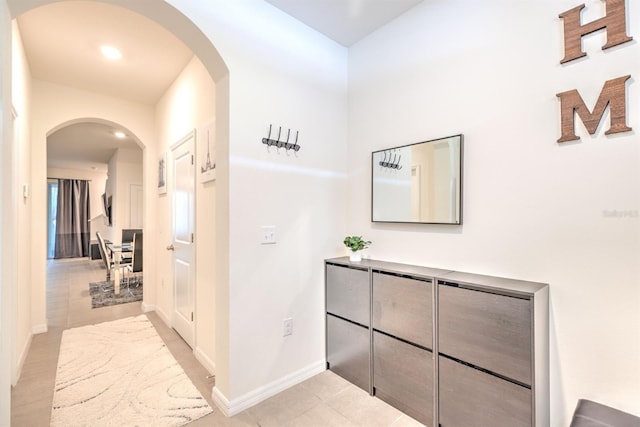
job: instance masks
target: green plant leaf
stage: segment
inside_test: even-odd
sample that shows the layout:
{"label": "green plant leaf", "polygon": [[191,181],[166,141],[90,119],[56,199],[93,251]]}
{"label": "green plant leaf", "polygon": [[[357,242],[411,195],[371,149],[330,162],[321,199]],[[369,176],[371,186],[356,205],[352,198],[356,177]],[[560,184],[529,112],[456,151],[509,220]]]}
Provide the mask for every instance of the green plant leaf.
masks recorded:
{"label": "green plant leaf", "polygon": [[366,241],[360,236],[346,236],[343,242],[346,246],[354,252],[367,248],[372,242],[370,241]]}

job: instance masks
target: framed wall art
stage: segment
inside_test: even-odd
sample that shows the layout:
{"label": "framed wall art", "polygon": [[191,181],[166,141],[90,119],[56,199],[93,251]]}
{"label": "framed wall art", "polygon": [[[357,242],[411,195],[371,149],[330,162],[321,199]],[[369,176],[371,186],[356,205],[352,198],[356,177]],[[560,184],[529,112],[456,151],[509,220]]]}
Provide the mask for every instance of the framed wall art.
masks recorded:
{"label": "framed wall art", "polygon": [[198,131],[198,142],[200,165],[200,182],[205,183],[216,179],[216,167],[215,144],[215,120],[211,120],[210,122],[203,126]]}
{"label": "framed wall art", "polygon": [[166,153],[163,153],[158,162],[158,194],[167,194],[167,157]]}

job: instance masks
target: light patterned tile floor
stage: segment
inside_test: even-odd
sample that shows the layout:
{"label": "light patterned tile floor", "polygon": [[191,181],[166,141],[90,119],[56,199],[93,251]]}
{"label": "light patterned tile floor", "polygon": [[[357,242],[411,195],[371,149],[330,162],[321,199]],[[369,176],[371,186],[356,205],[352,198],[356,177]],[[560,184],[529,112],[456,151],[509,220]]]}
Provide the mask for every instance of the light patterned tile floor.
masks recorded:
{"label": "light patterned tile floor", "polygon": [[[231,418],[225,417],[215,406],[211,398],[213,379],[207,378],[209,374],[195,358],[192,351],[173,329],[168,328],[155,313],[146,313],[149,318],[173,355],[183,368],[194,384],[214,409],[212,413],[190,424],[190,426],[211,426],[234,427],[248,426],[261,427],[281,426],[288,427],[341,427],[362,426],[417,427],[421,424],[331,372],[326,371],[271,398]],[[12,427],[49,427],[56,369],[62,333],[64,329],[98,323],[142,314],[140,302],[95,309],[91,309],[91,301],[88,290],[88,283],[104,280],[106,272],[99,261],[78,260],[47,261],[47,309],[49,332],[34,336],[18,384],[12,389]]]}

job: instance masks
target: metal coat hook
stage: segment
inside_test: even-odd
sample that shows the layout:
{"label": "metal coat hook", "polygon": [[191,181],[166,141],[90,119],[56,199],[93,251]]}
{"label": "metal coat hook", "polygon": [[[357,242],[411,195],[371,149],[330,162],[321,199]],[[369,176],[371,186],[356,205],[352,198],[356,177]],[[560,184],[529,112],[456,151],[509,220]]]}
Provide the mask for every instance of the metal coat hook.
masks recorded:
{"label": "metal coat hook", "polygon": [[[287,133],[287,137],[286,141],[280,141],[279,137],[278,139],[278,143],[277,148],[278,148],[278,152],[279,154],[279,149],[287,145],[289,140],[290,134],[290,129],[288,129]],[[287,153],[288,155],[288,151],[287,149]]]}
{"label": "metal coat hook", "polygon": [[299,131],[296,131],[296,136],[294,145],[291,147],[296,155],[297,157],[297,153],[300,149],[301,148],[299,144],[298,146],[298,139]]}
{"label": "metal coat hook", "polygon": [[379,165],[383,168],[384,168],[386,164],[387,153],[386,149],[384,152],[384,156],[383,160],[379,162]]}
{"label": "metal coat hook", "polygon": [[400,153],[398,159],[397,163],[393,162],[395,163],[393,166],[394,169],[398,170],[402,169],[402,166],[400,164],[401,159],[401,155]]}
{"label": "metal coat hook", "polygon": [[279,127],[278,136],[275,140],[271,138],[272,126],[270,123],[269,128],[269,132],[267,137],[262,139],[262,143],[267,145],[268,152],[271,146],[275,146],[278,150],[278,154],[280,148],[285,148],[287,152],[287,156],[289,150],[293,150],[296,156],[301,147],[298,143],[298,139],[299,131],[296,131],[295,143],[291,144],[290,141],[291,131],[290,127],[287,131],[287,135],[286,140],[282,141],[280,139],[282,132],[282,127]]}
{"label": "metal coat hook", "polygon": [[279,126],[277,141],[276,139],[275,145],[277,149],[278,155],[279,153],[279,148],[281,147],[281,143],[280,139],[281,133],[282,128],[280,127]]}
{"label": "metal coat hook", "polygon": [[267,149],[269,152],[269,148],[272,144],[269,142],[273,140],[269,139],[271,138],[272,125],[270,124],[269,128],[269,132],[267,138],[262,138],[262,143],[267,145]]}
{"label": "metal coat hook", "polygon": [[[386,168],[394,170],[401,170],[403,165],[400,165],[401,159],[401,154],[396,154],[396,149],[394,149],[390,152],[387,150],[384,151],[384,156],[383,160],[378,163],[382,168]],[[389,158],[387,161],[387,152]],[[393,155],[393,160],[391,159]]]}

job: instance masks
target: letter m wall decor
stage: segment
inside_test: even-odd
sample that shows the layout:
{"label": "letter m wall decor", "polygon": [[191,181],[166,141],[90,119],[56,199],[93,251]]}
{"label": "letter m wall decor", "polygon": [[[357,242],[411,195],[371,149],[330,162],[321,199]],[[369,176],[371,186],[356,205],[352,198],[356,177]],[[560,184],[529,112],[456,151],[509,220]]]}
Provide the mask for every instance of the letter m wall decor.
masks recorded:
{"label": "letter m wall decor", "polygon": [[561,108],[561,136],[557,141],[558,143],[577,140],[581,139],[575,133],[575,112],[580,118],[591,136],[596,132],[598,126],[605,112],[607,105],[610,109],[610,128],[604,133],[606,135],[624,132],[633,130],[626,125],[626,81],[632,76],[628,75],[607,81],[603,88],[592,112],[587,108],[579,92],[576,89],[556,94],[560,98]]}

